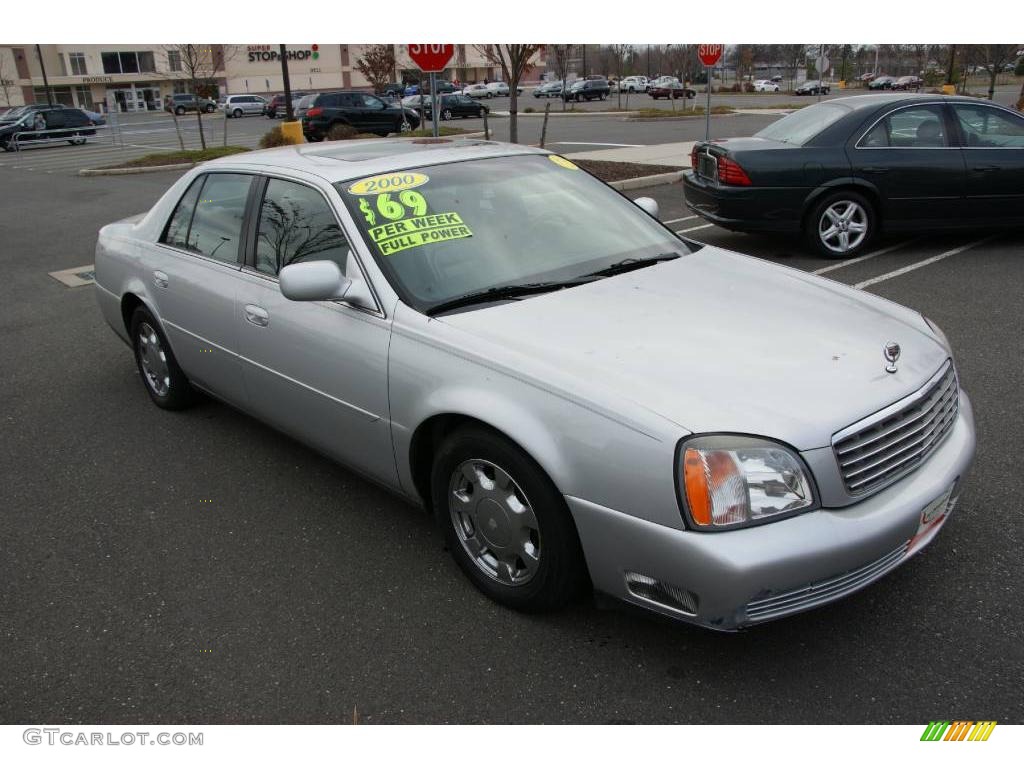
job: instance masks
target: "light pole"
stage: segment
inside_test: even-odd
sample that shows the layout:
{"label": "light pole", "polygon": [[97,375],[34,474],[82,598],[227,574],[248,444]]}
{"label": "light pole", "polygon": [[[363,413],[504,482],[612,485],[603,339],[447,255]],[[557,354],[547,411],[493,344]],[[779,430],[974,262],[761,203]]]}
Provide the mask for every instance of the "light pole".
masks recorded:
{"label": "light pole", "polygon": [[285,120],[289,122],[294,121],[294,114],[292,104],[290,81],[285,44],[279,45],[279,55],[281,60],[281,64],[283,81],[285,106]]}
{"label": "light pole", "polygon": [[53,96],[48,81],[40,45],[36,44],[36,50],[40,65],[48,104],[53,104]]}

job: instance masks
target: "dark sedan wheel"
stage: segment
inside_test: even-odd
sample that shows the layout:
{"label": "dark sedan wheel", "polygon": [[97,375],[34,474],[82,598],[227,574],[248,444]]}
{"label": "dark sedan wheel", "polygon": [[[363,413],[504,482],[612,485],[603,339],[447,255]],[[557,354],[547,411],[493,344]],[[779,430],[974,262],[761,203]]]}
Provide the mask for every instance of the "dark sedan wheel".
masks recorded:
{"label": "dark sedan wheel", "polygon": [[174,109],[176,115],[182,115],[186,112],[185,111],[184,107],[179,106]]}
{"label": "dark sedan wheel", "polygon": [[473,427],[459,430],[445,440],[434,459],[432,471],[432,501],[453,558],[475,586],[492,599],[511,608],[530,612],[559,608],[578,594],[587,584],[586,569],[575,526],[561,494],[537,464],[512,442],[489,430]]}
{"label": "dark sedan wheel", "polygon": [[866,198],[854,191],[842,191],[827,196],[816,205],[806,224],[806,234],[810,246],[823,256],[830,258],[847,258],[859,254],[869,243],[875,232],[875,214],[872,206]]}
{"label": "dark sedan wheel", "polygon": [[208,106],[204,107],[204,112],[208,113],[212,113],[215,109],[215,105],[206,105]]}
{"label": "dark sedan wheel", "polygon": [[452,113],[450,109],[444,109],[441,114],[442,119],[447,121],[452,119]]}
{"label": "dark sedan wheel", "polygon": [[180,410],[192,404],[195,399],[195,393],[179,366],[159,325],[147,309],[140,306],[133,313],[130,325],[130,335],[138,369],[151,399],[157,406],[169,410]]}

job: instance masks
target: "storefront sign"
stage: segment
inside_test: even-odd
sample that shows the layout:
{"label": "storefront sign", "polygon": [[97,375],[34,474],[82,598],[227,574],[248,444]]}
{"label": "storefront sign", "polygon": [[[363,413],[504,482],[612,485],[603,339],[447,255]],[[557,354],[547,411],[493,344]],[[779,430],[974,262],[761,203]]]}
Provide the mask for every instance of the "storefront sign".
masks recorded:
{"label": "storefront sign", "polygon": [[83,77],[82,80],[83,83],[111,83],[114,81],[112,77],[108,76],[94,76],[90,77]]}
{"label": "storefront sign", "polygon": [[[268,45],[249,45],[247,49],[249,62],[271,62],[280,60],[280,53],[279,48]],[[319,47],[316,43],[308,49],[286,49],[285,53],[287,60],[315,60],[319,58]]]}

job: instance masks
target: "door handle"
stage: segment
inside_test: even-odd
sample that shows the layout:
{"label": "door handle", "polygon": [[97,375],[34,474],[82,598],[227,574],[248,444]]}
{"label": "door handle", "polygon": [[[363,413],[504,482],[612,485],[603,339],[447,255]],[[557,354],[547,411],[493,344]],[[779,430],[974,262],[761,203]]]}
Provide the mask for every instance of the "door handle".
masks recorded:
{"label": "door handle", "polygon": [[269,313],[261,307],[255,305],[247,304],[245,307],[245,317],[248,322],[256,326],[265,327],[269,325]]}
{"label": "door handle", "polygon": [[867,166],[862,169],[864,173],[879,174],[888,172],[889,168],[876,166]]}
{"label": "door handle", "polygon": [[167,274],[161,271],[157,270],[153,272],[153,280],[155,285],[160,288],[167,288],[169,284],[169,279]]}

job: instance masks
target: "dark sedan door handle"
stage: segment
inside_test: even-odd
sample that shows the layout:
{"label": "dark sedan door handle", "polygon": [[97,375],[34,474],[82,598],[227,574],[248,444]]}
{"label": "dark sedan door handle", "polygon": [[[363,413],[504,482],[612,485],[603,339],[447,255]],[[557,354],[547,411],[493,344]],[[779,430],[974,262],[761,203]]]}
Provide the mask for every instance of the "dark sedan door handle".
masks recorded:
{"label": "dark sedan door handle", "polygon": [[984,172],[997,171],[1000,169],[999,166],[993,165],[988,165],[984,166],[977,166],[972,168],[973,171],[980,172]]}
{"label": "dark sedan door handle", "polygon": [[867,166],[862,169],[864,173],[879,174],[889,172],[889,168],[885,167],[873,166]]}

